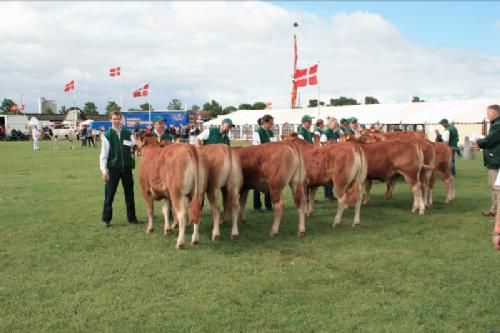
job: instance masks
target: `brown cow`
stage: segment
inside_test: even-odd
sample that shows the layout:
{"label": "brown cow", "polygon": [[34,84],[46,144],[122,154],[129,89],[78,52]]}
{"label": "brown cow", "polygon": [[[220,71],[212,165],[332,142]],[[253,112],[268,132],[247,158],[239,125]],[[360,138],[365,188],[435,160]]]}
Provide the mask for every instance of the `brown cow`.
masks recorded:
{"label": "brown cow", "polygon": [[240,148],[232,148],[232,152],[239,156],[244,180],[240,195],[240,222],[245,220],[244,214],[248,193],[251,188],[263,192],[269,191],[274,209],[274,220],[269,235],[272,238],[278,235],[284,206],[283,190],[288,184],[292,191],[295,204],[298,210],[299,218],[299,222],[297,234],[300,238],[305,232],[305,195],[304,191],[305,183],[305,166],[303,158],[296,146],[280,142],[275,142],[255,146]]}
{"label": "brown cow", "polygon": [[292,142],[298,146],[304,157],[306,168],[306,178],[309,191],[308,196],[307,215],[311,214],[313,210],[314,195],[319,186],[332,182],[338,202],[337,211],[332,227],[337,226],[341,221],[343,212],[346,205],[355,205],[355,214],[352,226],[354,227],[360,224],[360,210],[362,199],[363,189],[362,187],[367,175],[367,164],[365,158],[364,153],[358,145],[354,143],[341,143],[326,145],[322,147],[313,146],[298,138],[291,135],[283,138]]}
{"label": "brown cow", "polygon": [[201,205],[203,182],[204,177],[203,170],[200,166],[201,161],[194,147],[186,144],[173,144],[162,147],[151,134],[146,134],[139,143],[141,151],[142,161],[139,173],[142,194],[145,202],[148,216],[148,221],[145,232],[149,233],[153,231],[153,216],[154,200],[165,199],[162,210],[165,218],[164,232],[166,236],[171,230],[168,211],[171,202],[175,210],[179,226],[179,234],[177,239],[176,248],[181,249],[185,243],[185,229],[188,216],[188,205],[190,201],[190,219],[193,226],[192,244],[197,244],[199,240],[199,225],[201,210]]}
{"label": "brown cow", "polygon": [[423,167],[423,155],[422,151],[418,145],[405,141],[394,140],[380,142],[363,144],[361,146],[365,154],[368,165],[367,179],[365,183],[365,203],[369,202],[369,195],[372,183],[372,180],[388,181],[398,174],[402,175],[410,187],[414,195],[414,200],[412,210],[413,214],[418,210],[421,215],[425,213],[425,205],[422,193],[422,186],[420,180],[420,174]]}
{"label": "brown cow", "polygon": [[[430,188],[430,182],[435,166],[436,154],[434,146],[423,134],[409,131],[403,132],[390,132],[386,133],[376,132],[367,132],[365,131],[360,141],[369,142],[377,142],[389,140],[398,140],[411,142],[417,144],[423,152],[423,163],[425,166],[420,175],[420,179],[422,186],[422,192],[426,208],[431,205],[428,201]],[[387,179],[387,190],[385,196],[387,200],[392,197],[394,191],[395,183],[394,179]]]}
{"label": "brown cow", "polygon": [[212,144],[199,147],[198,149],[199,155],[203,156],[207,171],[206,193],[211,207],[214,227],[212,233],[212,240],[218,240],[220,236],[219,224],[221,223],[220,208],[218,202],[218,193],[221,189],[224,194],[224,207],[230,207],[232,218],[232,226],[231,239],[237,239],[239,235],[238,228],[238,219],[240,203],[239,202],[239,194],[243,181],[243,177],[238,156],[232,153],[232,151],[226,144]]}
{"label": "brown cow", "polygon": [[[446,196],[445,203],[448,203],[455,199],[455,184],[454,177],[451,173],[451,167],[452,153],[449,146],[447,144],[440,142],[434,142],[433,144],[436,152],[436,156],[435,171],[439,174],[441,179],[445,185],[446,191],[447,192]],[[432,190],[435,183],[435,175],[434,172],[430,180],[430,187],[428,195],[428,200],[431,205],[433,201],[432,194]]]}

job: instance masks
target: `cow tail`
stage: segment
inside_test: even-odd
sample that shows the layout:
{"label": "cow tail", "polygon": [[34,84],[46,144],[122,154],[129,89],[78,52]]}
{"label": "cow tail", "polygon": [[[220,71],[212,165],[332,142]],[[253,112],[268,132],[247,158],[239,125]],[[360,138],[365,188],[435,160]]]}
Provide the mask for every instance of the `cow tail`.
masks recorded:
{"label": "cow tail", "polygon": [[299,163],[297,172],[298,174],[298,180],[299,184],[296,187],[294,193],[294,201],[297,208],[299,208],[306,203],[307,186],[305,178],[305,163],[304,158],[298,146],[294,142],[291,146],[295,149],[298,155],[299,159]]}
{"label": "cow tail", "polygon": [[194,194],[191,201],[190,212],[191,212],[190,216],[191,224],[197,224],[200,222],[201,212],[201,199],[202,191],[201,187],[200,164],[200,160],[196,150],[193,146],[187,145],[190,149],[190,154],[192,158],[195,162],[195,185]]}
{"label": "cow tail", "polygon": [[234,198],[233,194],[235,183],[234,179],[235,175],[233,173],[233,158],[231,148],[228,146],[225,150],[226,160],[229,161],[229,171],[228,180],[226,183],[226,193],[223,204],[224,208],[224,217],[229,212],[233,202]]}
{"label": "cow tail", "polygon": [[365,166],[366,164],[364,160],[364,155],[361,150],[357,145],[353,145],[353,152],[354,162],[353,169],[354,173],[351,177],[351,183],[346,190],[347,198],[347,204],[351,205],[355,204],[361,194],[361,187],[363,175],[364,172],[366,176]]}

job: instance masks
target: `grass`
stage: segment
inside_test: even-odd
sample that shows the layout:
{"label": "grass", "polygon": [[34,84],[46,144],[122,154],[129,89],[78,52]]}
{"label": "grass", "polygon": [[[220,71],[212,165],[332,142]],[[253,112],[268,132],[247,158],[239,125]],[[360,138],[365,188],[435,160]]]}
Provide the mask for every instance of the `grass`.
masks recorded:
{"label": "grass", "polygon": [[[146,235],[142,226],[127,225],[121,186],[115,198],[113,228],[105,229],[100,224],[103,196],[103,186],[98,167],[98,149],[66,150],[64,141],[60,150],[52,151],[48,142],[42,142],[41,151],[33,152],[29,142],[0,143],[1,167],[0,186],[0,332],[360,332],[489,332],[500,329],[499,253],[495,252],[490,243],[491,224],[478,213],[490,203],[485,170],[480,159],[472,161],[458,161],[457,200],[449,206],[443,205],[444,193],[442,183],[437,184],[434,206],[423,217],[410,214],[411,198],[407,185],[397,184],[394,198],[389,201],[383,199],[384,185],[375,185],[371,203],[362,209],[361,227],[353,230],[350,226],[353,215],[352,208],[346,212],[342,225],[334,231],[330,230],[336,205],[324,202],[320,191],[314,216],[307,221],[305,238],[296,240],[297,215],[287,190],[286,210],[279,237],[271,241],[267,236],[271,223],[271,213],[247,212],[248,223],[240,226],[240,241],[230,241],[230,225],[222,226],[222,241],[210,242],[210,217],[207,208],[203,211],[200,246],[175,251],[175,237],[164,238],[159,232],[161,224],[160,205],[156,205],[156,234]],[[139,218],[146,220],[144,205],[136,182],[136,206]]]}

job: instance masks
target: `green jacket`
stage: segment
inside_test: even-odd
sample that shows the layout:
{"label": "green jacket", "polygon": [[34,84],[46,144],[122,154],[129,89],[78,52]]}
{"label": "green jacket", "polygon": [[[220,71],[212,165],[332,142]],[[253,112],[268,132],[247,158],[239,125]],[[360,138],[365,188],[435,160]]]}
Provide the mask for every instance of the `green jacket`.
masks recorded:
{"label": "green jacket", "polygon": [[274,136],[272,130],[266,130],[266,129],[262,127],[258,127],[258,128],[256,131],[259,135],[260,140],[261,144],[268,143],[272,140],[269,139]]}
{"label": "green jacket", "polygon": [[315,127],[313,132],[319,132],[320,134],[321,135],[325,133],[325,130],[322,129],[318,127]]}
{"label": "green jacket", "polygon": [[[169,134],[167,130],[165,130],[162,135],[160,139],[160,141],[163,140],[172,142],[173,141],[173,137]],[[153,131],[154,136],[157,137],[158,137],[157,133],[155,132],[157,131]]]}
{"label": "green jacket", "polygon": [[459,135],[457,130],[453,125],[449,125],[447,128],[450,134],[448,145],[455,148],[458,147]]}
{"label": "green jacket", "polygon": [[338,132],[333,130],[330,128],[329,128],[325,130],[324,133],[326,136],[328,141],[334,140],[337,141],[340,137],[340,136]]}
{"label": "green jacket", "polygon": [[297,134],[302,136],[307,143],[313,144],[313,134],[308,130],[301,126],[299,126],[299,128],[297,132]]}
{"label": "green jacket", "polygon": [[125,141],[131,142],[131,138],[132,134],[128,129],[122,128],[120,132],[120,138],[114,129],[110,128],[103,134],[109,142],[110,146],[107,163],[107,168],[111,170],[117,170],[132,169],[132,158],[131,151],[132,147],[129,145],[125,145],[124,142]]}
{"label": "green jacket", "polygon": [[487,136],[483,139],[478,139],[477,143],[480,148],[483,149],[484,165],[489,169],[500,169],[500,117],[495,119],[492,123]]}
{"label": "green jacket", "polygon": [[229,138],[227,134],[222,134],[219,127],[211,127],[209,130],[209,135],[208,139],[203,141],[203,145],[212,144],[225,144],[229,146],[230,146],[230,142]]}

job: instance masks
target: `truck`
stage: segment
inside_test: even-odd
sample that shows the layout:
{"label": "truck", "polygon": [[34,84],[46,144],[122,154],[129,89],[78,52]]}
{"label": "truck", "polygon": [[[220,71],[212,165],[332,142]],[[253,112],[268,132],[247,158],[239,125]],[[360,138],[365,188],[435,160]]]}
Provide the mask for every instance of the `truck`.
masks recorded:
{"label": "truck", "polygon": [[29,132],[29,121],[28,116],[24,115],[0,115],[0,139],[6,140],[23,140],[28,138]]}

